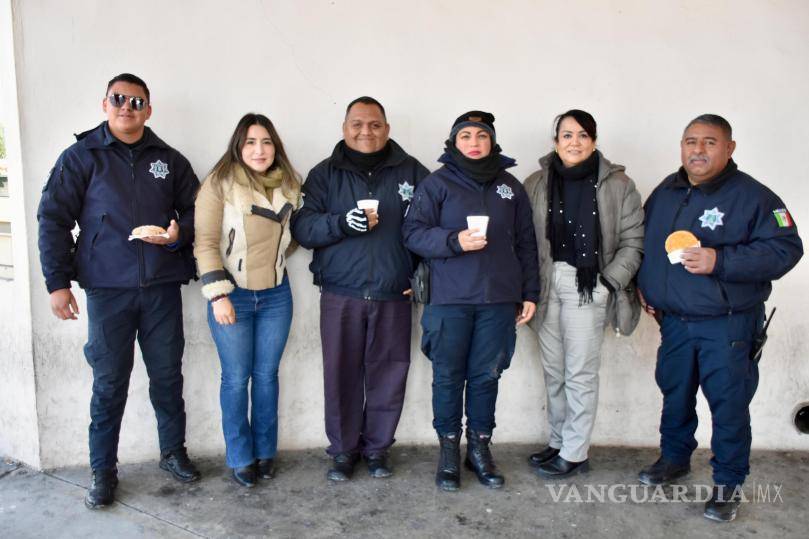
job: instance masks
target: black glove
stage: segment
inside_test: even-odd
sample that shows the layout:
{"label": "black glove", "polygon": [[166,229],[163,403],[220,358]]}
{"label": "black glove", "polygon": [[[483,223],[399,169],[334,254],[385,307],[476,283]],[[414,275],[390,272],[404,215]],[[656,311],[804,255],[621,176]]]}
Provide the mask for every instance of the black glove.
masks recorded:
{"label": "black glove", "polygon": [[359,208],[353,208],[340,218],[339,225],[344,233],[349,236],[356,236],[365,233],[369,230],[368,225],[368,219],[364,211]]}

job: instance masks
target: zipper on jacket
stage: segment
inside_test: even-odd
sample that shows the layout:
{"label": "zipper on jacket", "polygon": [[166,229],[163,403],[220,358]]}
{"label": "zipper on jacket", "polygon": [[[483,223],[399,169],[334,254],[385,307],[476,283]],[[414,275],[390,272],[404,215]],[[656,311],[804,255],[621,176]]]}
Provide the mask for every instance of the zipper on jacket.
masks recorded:
{"label": "zipper on jacket", "polygon": [[[481,193],[481,204],[483,215],[489,216],[488,207],[486,199],[487,193],[490,187],[495,183],[496,179],[495,180],[486,185],[482,186]],[[484,279],[484,303],[490,303],[490,294],[489,279]],[[488,258],[484,256],[485,270],[486,275],[491,274]],[[487,235],[489,230],[488,225],[492,224],[489,222],[487,226]]]}
{"label": "zipper on jacket", "polygon": [[[369,240],[368,267],[368,273],[364,289],[364,299],[369,301],[372,299],[371,294],[371,284],[374,273],[373,271],[374,265],[374,258],[373,253],[369,252],[373,250],[373,241]],[[373,176],[373,172],[369,171],[367,174],[368,178],[367,186],[368,190],[368,198],[372,199],[374,196],[371,186],[370,181]],[[370,226],[368,231],[370,233]]]}
{"label": "zipper on jacket", "polygon": [[[674,232],[676,225],[677,220],[679,216],[683,209],[688,205],[693,188],[690,185],[686,192],[685,196],[678,206],[673,218],[672,223],[670,227],[670,232]],[[666,264],[666,282],[669,282],[669,273],[671,264]],[[665,297],[667,301],[668,298],[668,287],[666,287],[666,292]]]}
{"label": "zipper on jacket", "polygon": [[[135,229],[137,218],[136,219],[137,204],[137,185],[135,173],[134,152],[129,148],[129,162],[131,171],[132,187],[133,191],[131,200],[132,204],[132,229]],[[144,265],[143,246],[141,241],[136,241],[136,246],[139,264],[138,271],[139,286],[141,287],[145,286],[145,272]]]}

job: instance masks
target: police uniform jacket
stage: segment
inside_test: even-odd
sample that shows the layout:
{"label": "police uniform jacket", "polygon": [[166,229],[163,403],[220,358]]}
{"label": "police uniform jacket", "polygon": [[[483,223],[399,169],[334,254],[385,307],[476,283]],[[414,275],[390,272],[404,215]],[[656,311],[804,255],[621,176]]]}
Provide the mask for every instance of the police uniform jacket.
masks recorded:
{"label": "police uniform jacket", "polygon": [[[696,186],[690,185],[684,168],[667,177],[655,190],[645,204],[645,226],[644,257],[638,277],[640,288],[647,302],[656,309],[679,316],[696,318],[713,317],[752,309],[766,300],[771,292],[771,281],[780,278],[796,264],[803,254],[802,243],[790,214],[779,197],[766,187],[737,168],[733,160],[715,180]],[[698,238],[702,247],[715,248],[717,256],[714,271],[709,275],[697,275],[687,272],[682,264],[670,264],[665,248],[667,235],[676,230],[688,230]]]}
{"label": "police uniform jacket", "polygon": [[[537,302],[539,295],[539,277],[537,248],[529,199],[521,183],[504,169],[516,164],[513,159],[501,155],[501,169],[493,181],[481,184],[467,177],[452,161],[451,156],[446,153],[438,160],[445,165],[425,179],[418,188],[403,228],[406,246],[416,254],[429,260],[430,272],[430,304],[477,304]],[[488,215],[489,219],[486,235],[487,244],[482,250],[463,252],[458,239],[458,233],[468,228],[466,218],[471,215]]]}
{"label": "police uniform jacket", "polygon": [[[187,159],[160,139],[146,126],[141,144],[132,149],[115,138],[104,123],[76,136],[77,141],[59,156],[43,190],[38,210],[40,259],[48,292],[69,287],[74,279],[84,288],[135,288],[158,284],[189,281],[195,274],[192,246],[194,235],[194,199],[199,183]],[[179,241],[170,247],[127,240],[132,230],[140,225],[155,225],[167,228],[174,218],[180,227]],[[81,231],[75,241],[71,232],[77,222]]]}
{"label": "police uniform jacket", "polygon": [[[314,251],[310,269],[313,274],[313,282],[325,291],[346,296],[376,300],[408,300],[402,293],[410,287],[409,278],[414,268],[414,260],[403,244],[401,231],[402,221],[413,196],[415,185],[430,172],[391,139],[390,152],[383,162],[371,173],[363,173],[345,156],[345,141],[338,142],[331,156],[314,167],[310,172],[302,188],[302,207],[292,216],[292,236],[299,244]],[[347,236],[340,226],[340,221],[349,210],[357,207],[357,200],[374,199],[379,201],[378,211],[379,223],[368,232],[355,236]]]}

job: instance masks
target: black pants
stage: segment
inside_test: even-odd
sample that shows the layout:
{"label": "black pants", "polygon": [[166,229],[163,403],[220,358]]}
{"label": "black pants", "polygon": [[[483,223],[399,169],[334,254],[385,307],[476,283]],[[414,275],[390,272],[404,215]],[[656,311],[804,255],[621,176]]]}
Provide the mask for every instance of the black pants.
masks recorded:
{"label": "black pants", "polygon": [[171,451],[184,445],[186,419],[182,394],[183,380],[181,365],[184,343],[181,296],[179,283],[135,289],[120,289],[98,288],[86,290],[88,317],[88,341],[84,348],[86,358],[93,370],[93,392],[90,409],[91,419],[89,430],[90,464],[94,470],[116,466],[120,426],[126,402],[130,376],[134,360],[134,342],[137,336],[150,382],[150,398],[156,414],[161,453]]}
{"label": "black pants", "polygon": [[394,442],[394,436],[402,410],[410,361],[411,305],[409,301],[377,301],[360,299],[323,292],[321,296],[321,331],[324,367],[325,411],[326,433],[330,443],[327,451],[330,455],[359,452],[366,456],[385,452]]}

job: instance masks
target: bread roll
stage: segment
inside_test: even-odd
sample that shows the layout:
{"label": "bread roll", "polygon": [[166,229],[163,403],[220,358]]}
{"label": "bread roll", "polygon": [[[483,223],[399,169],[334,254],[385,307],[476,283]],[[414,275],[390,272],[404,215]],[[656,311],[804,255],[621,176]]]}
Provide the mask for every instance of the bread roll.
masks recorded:
{"label": "bread roll", "polygon": [[134,228],[131,233],[132,236],[143,237],[158,236],[167,233],[166,229],[158,226],[152,225],[145,225]]}
{"label": "bread roll", "polygon": [[691,247],[698,247],[700,243],[697,237],[689,231],[684,230],[680,230],[672,233],[668,236],[665,242],[665,248],[668,254],[674,251]]}

